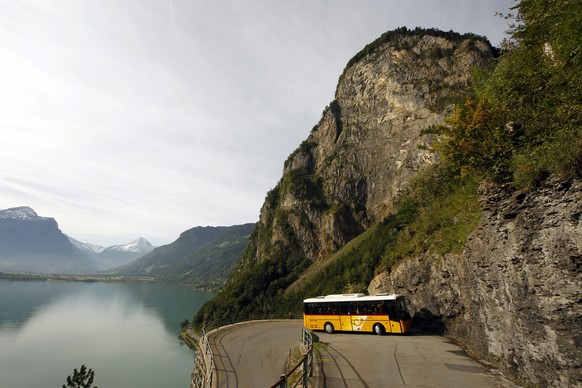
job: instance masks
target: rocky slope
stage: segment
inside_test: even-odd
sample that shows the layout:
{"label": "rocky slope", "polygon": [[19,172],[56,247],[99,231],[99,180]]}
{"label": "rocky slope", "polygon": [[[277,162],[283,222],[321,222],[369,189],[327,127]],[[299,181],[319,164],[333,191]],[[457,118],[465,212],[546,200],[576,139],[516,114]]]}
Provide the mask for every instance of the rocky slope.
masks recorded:
{"label": "rocky slope", "polygon": [[368,46],[349,63],[339,81],[334,101],[325,109],[321,120],[313,129],[308,138],[286,161],[281,181],[269,194],[261,210],[256,249],[244,257],[245,263],[254,263],[278,254],[316,261],[326,257],[392,211],[394,199],[418,170],[434,162],[435,156],[425,149],[433,138],[423,132],[442,122],[453,106],[451,102],[467,89],[471,68],[485,63],[493,54],[491,46],[484,38],[430,30],[413,30],[400,29],[386,34]]}
{"label": "rocky slope", "polygon": [[534,191],[517,191],[493,186],[483,187],[480,202],[484,215],[478,227],[471,235],[461,255],[417,257],[401,263],[389,273],[384,273],[376,277],[369,288],[369,293],[388,292],[402,293],[409,298],[416,313],[415,320],[424,326],[444,332],[474,354],[528,384],[543,386],[569,387],[582,384],[582,223],[582,180],[561,182],[553,181]]}

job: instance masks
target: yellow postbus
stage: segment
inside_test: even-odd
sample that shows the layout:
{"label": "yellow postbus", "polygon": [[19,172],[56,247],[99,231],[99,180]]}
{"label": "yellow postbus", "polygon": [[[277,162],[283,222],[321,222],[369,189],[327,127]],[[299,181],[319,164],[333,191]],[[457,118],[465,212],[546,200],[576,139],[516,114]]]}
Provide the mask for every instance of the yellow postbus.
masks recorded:
{"label": "yellow postbus", "polygon": [[330,334],[336,331],[350,331],[373,332],[379,335],[387,333],[405,333],[411,329],[412,321],[405,299],[402,295],[392,295],[382,294],[369,296],[359,293],[357,294],[345,294],[321,296],[304,300],[304,327],[311,330],[323,330]]}

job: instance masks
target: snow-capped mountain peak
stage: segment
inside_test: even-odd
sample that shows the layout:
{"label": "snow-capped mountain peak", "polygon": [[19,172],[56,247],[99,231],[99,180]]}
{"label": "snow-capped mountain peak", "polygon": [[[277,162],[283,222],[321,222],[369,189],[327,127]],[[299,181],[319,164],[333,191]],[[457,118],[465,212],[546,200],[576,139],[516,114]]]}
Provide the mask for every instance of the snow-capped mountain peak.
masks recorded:
{"label": "snow-capped mountain peak", "polygon": [[0,210],[0,218],[5,219],[25,220],[36,219],[46,219],[46,217],[39,217],[37,213],[31,208],[27,206],[20,206],[22,207],[17,207]]}
{"label": "snow-capped mountain peak", "polygon": [[85,254],[91,257],[99,268],[99,269],[104,270],[119,266],[124,265],[151,252],[155,247],[151,245],[148,241],[143,238],[139,238],[129,243],[121,245],[116,245],[105,247],[88,243],[84,243],[67,236],[70,242],[77,248]]}
{"label": "snow-capped mountain peak", "polygon": [[107,248],[105,247],[89,243],[85,243],[77,240],[67,235],[67,237],[72,244],[76,247],[82,251],[87,251],[85,252],[96,254],[101,252]]}
{"label": "snow-capped mountain peak", "polygon": [[155,247],[149,243],[146,239],[141,237],[127,244],[121,245],[115,245],[105,249],[109,251],[130,252],[139,253],[145,254],[151,252]]}

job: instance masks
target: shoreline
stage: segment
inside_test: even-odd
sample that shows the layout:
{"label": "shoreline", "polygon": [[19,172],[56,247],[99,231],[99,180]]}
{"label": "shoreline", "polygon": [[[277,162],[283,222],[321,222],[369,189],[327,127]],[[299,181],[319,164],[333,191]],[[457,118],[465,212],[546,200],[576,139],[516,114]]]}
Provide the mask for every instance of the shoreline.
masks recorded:
{"label": "shoreline", "polygon": [[44,281],[48,282],[52,281],[63,282],[78,282],[93,283],[97,282],[108,283],[140,283],[163,284],[167,284],[179,286],[191,287],[198,291],[203,292],[215,293],[217,290],[216,288],[202,285],[167,282],[158,282],[155,277],[147,276],[130,276],[107,274],[46,274],[18,272],[4,272],[0,271],[0,280],[19,281]]}
{"label": "shoreline", "polygon": [[14,273],[0,272],[0,280],[29,281],[62,281],[85,282],[101,282],[116,283],[120,282],[133,283],[154,283],[155,279],[152,277],[132,277],[115,275],[97,274],[45,274],[23,273]]}
{"label": "shoreline", "polygon": [[191,349],[196,352],[198,351],[199,347],[200,336],[193,331],[191,327],[182,330],[181,331],[178,337]]}

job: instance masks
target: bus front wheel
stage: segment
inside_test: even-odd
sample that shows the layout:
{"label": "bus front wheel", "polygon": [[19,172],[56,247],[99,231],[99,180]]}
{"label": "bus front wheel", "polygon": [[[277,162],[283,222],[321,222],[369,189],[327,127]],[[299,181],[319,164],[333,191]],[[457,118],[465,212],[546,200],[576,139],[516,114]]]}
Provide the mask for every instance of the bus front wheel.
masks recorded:
{"label": "bus front wheel", "polygon": [[334,325],[328,322],[326,324],[325,322],[324,328],[325,332],[329,334],[333,334],[334,332]]}
{"label": "bus front wheel", "polygon": [[374,325],[374,330],[375,334],[380,335],[384,335],[385,333],[385,329],[383,325],[378,323],[379,324]]}

